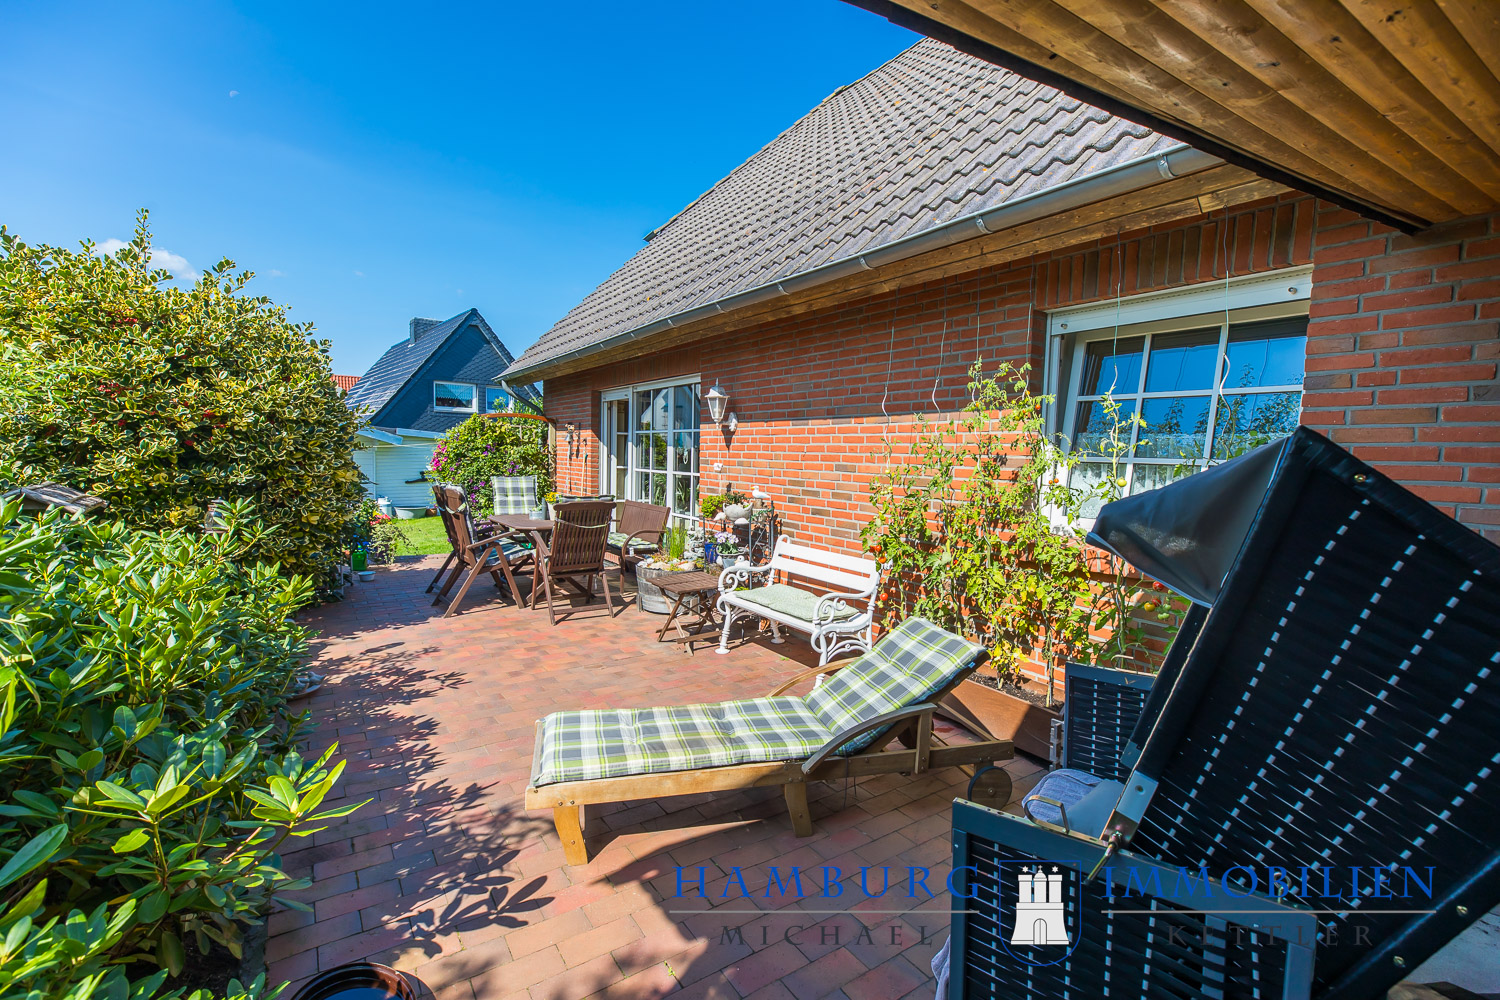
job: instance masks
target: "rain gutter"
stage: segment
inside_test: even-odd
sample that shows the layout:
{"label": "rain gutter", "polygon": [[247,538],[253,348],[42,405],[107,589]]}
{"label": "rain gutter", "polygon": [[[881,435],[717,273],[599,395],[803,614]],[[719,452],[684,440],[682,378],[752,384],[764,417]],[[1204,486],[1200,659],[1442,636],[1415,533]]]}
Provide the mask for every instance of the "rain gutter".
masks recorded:
{"label": "rain gutter", "polygon": [[505,379],[534,381],[541,371],[712,317],[809,289],[864,270],[871,270],[952,245],[1011,228],[1221,165],[1225,160],[1184,145],[1062,183],[983,212],[973,213],[858,255],[825,264],[805,272],[679,312],[585,346],[520,367],[513,367],[501,374]]}

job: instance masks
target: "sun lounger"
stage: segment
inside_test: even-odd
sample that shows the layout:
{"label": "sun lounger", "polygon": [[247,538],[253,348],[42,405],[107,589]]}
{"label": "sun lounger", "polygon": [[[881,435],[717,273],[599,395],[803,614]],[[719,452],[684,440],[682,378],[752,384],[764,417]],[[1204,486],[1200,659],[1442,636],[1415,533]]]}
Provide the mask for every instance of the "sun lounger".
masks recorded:
{"label": "sun lounger", "polygon": [[[885,773],[916,774],[931,768],[992,763],[1012,756],[1011,742],[995,740],[953,746],[939,745],[932,735],[933,714],[939,699],[988,659],[985,649],[914,617],[883,637],[868,654],[812,669],[761,698],[669,708],[557,712],[538,722],[532,778],[525,797],[528,809],[550,808],[569,863],[580,864],[588,860],[582,834],[583,807],[588,804],[764,786],[782,786],[794,829],[800,837],[812,834],[806,782]],[[795,684],[828,673],[829,679],[805,697],[786,694]],[[909,749],[883,750],[898,734],[909,741]]]}

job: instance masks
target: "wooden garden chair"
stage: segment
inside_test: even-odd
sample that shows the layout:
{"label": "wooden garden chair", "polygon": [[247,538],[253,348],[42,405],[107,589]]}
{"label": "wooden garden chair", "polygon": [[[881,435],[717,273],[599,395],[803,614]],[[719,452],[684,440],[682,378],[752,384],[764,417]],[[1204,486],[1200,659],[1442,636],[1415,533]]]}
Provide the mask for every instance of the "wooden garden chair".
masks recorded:
{"label": "wooden garden chair", "polygon": [[607,535],[607,549],[616,555],[621,569],[631,567],[645,556],[657,551],[667,526],[671,508],[632,500],[619,501],[616,527]]}
{"label": "wooden garden chair", "polygon": [[[919,618],[910,618],[860,657],[818,666],[783,684],[763,698],[660,709],[564,711],[538,721],[533,773],[525,798],[528,809],[550,808],[569,864],[585,864],[588,856],[582,833],[584,805],[762,786],[781,786],[795,832],[804,838],[814,832],[807,800],[807,782],[877,774],[917,774],[932,768],[988,764],[1012,757],[1012,742],[1003,739],[947,746],[932,734],[937,702],[989,658],[986,650]],[[820,674],[833,675],[805,697],[786,694],[791,688]],[[888,751],[883,748],[900,735],[906,748]]]}
{"label": "wooden garden chair", "polygon": [[448,604],[444,618],[456,614],[467,591],[481,573],[488,573],[499,588],[508,592],[517,604],[522,603],[514,572],[535,561],[534,552],[518,543],[512,535],[497,532],[481,537],[476,528],[462,487],[450,484],[439,484],[435,489],[439,511],[453,543],[454,569],[432,602],[434,606],[447,599],[448,592],[460,576],[464,576],[463,584]]}
{"label": "wooden garden chair", "polygon": [[[431,593],[460,559],[459,554],[460,547],[457,534],[453,524],[453,516],[448,510],[441,490],[447,484],[435,483],[432,490],[435,504],[451,549],[436,574],[424,592]],[[495,532],[490,526],[470,521],[476,539],[486,538]]]}
{"label": "wooden garden chair", "polygon": [[551,624],[558,624],[555,601],[564,583],[572,583],[585,595],[586,603],[592,602],[594,579],[601,582],[609,615],[613,618],[615,609],[605,570],[606,542],[614,507],[611,500],[566,501],[554,505],[550,538],[536,537],[537,578],[533,585],[531,604],[534,608],[545,591]]}

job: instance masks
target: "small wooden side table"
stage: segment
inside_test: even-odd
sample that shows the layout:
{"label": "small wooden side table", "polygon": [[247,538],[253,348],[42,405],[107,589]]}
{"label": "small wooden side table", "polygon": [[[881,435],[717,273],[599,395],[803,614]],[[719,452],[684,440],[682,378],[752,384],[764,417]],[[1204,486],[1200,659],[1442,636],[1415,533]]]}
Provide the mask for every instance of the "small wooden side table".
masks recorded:
{"label": "small wooden side table", "polygon": [[[714,601],[718,593],[719,576],[705,572],[670,574],[653,581],[673,602],[666,621],[658,632],[658,641],[664,641],[669,628],[675,627],[677,633],[669,641],[685,643],[689,654],[693,651],[692,642],[716,639],[721,626],[716,613]],[[684,606],[690,596],[695,598],[693,609],[696,618],[690,620],[680,617],[684,612]]]}

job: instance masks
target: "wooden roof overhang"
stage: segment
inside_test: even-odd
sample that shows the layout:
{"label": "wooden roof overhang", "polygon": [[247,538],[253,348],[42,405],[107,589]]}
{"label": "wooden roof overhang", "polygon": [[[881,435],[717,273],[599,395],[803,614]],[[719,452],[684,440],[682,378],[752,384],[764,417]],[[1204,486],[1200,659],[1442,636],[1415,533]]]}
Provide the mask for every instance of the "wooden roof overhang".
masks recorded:
{"label": "wooden roof overhang", "polygon": [[1410,231],[1500,208],[1500,0],[846,0],[884,17],[1274,179]]}

